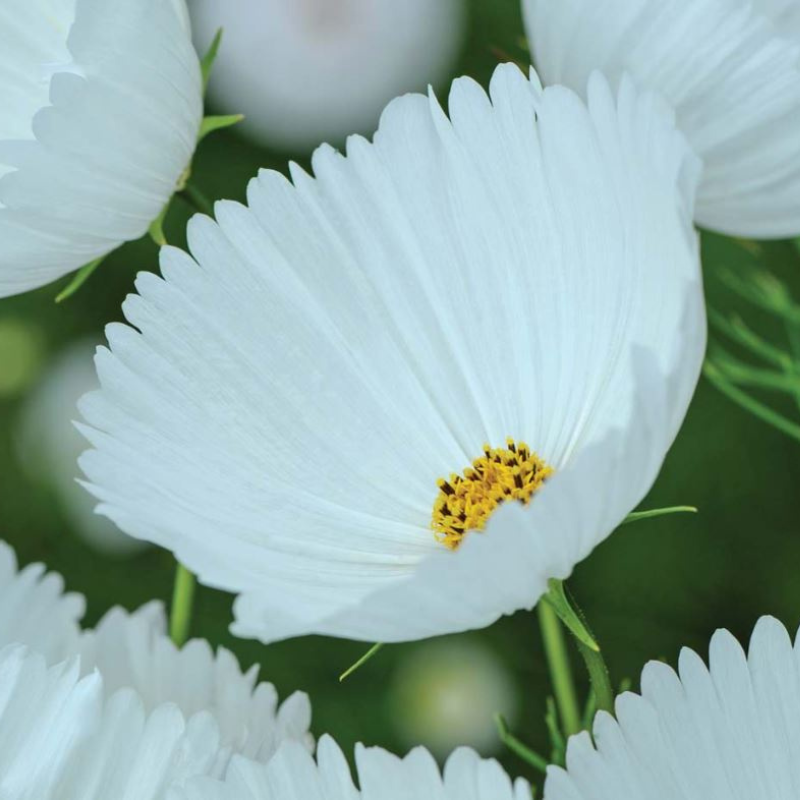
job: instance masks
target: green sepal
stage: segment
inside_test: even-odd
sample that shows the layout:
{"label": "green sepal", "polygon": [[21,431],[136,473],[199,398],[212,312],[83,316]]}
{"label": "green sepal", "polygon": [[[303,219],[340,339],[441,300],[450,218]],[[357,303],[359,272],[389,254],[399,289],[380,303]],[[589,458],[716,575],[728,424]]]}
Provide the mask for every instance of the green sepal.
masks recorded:
{"label": "green sepal", "polygon": [[231,115],[218,115],[206,116],[202,121],[197,141],[200,142],[211,133],[220,130],[236,125],[244,119],[244,114],[233,114]]}
{"label": "green sepal", "polygon": [[202,78],[203,94],[206,92],[211,72],[217,57],[223,33],[223,29],[219,27],[208,49],[200,61]]}
{"label": "green sepal", "polygon": [[600,648],[583,620],[573,608],[568,598],[562,581],[557,579],[550,579],[548,582],[549,592],[543,596],[542,601],[549,603],[563,623],[581,643],[594,652],[599,652]]}
{"label": "green sepal", "polygon": [[148,229],[148,233],[152,240],[158,247],[162,247],[168,244],[163,227],[169,208],[170,203],[168,202],[157,217],[153,221]]}
{"label": "green sepal", "polygon": [[76,271],[68,285],[56,296],[55,303],[61,303],[69,298],[77,292],[100,265],[106,259],[105,255],[88,263]]}

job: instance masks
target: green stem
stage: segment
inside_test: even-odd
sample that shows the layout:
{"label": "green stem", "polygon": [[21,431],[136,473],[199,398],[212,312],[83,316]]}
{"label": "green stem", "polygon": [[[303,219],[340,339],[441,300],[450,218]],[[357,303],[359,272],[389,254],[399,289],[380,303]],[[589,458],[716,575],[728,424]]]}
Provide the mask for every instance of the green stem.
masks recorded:
{"label": "green stem", "polygon": [[540,625],[554,693],[565,735],[569,736],[581,731],[581,723],[579,706],[566,646],[566,641],[561,623],[553,607],[547,602],[539,602],[537,606]]}
{"label": "green stem", "polygon": [[595,651],[589,648],[577,639],[578,648],[584,660],[589,675],[594,697],[595,709],[614,713],[614,694],[608,669],[600,651]]}
{"label": "green stem", "polygon": [[533,767],[546,775],[548,764],[547,760],[533,750],[529,746],[522,742],[509,731],[507,723],[502,714],[497,713],[495,716],[495,722],[498,732],[499,737],[504,745],[510,750]]}
{"label": "green stem", "polygon": [[66,287],[56,297],[55,302],[60,303],[66,300],[76,293],[100,265],[107,256],[101,256],[101,257],[83,266],[73,275],[72,279]]}
{"label": "green stem", "polygon": [[181,564],[177,562],[170,619],[170,637],[177,647],[181,647],[188,638],[192,614],[195,585],[195,575]]}
{"label": "green stem", "polygon": [[180,193],[183,198],[197,211],[211,217],[214,217],[214,211],[213,204],[193,183],[189,182]]}

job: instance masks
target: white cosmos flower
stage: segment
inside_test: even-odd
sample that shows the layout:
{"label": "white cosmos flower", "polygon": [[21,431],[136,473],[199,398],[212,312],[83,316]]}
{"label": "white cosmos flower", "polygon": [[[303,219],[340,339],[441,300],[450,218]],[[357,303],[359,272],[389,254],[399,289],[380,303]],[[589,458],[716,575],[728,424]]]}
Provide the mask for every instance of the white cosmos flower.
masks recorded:
{"label": "white cosmos flower", "polygon": [[4,0],[0,5],[0,187],[0,296],[18,293],[50,282],[111,251],[125,241],[141,237],[169,199],[193,154],[202,116],[202,95],[199,63],[191,42],[184,0]]}
{"label": "white cosmos flower", "polygon": [[728,800],[750,798],[794,800],[800,795],[800,639],[793,645],[785,627],[774,618],[764,617],[755,626],[747,655],[730,632],[719,630],[711,640],[709,668],[695,652],[685,648],[680,655],[678,674],[664,663],[652,662],[643,669],[640,696],[626,692],[616,700],[617,722],[607,713],[599,713],[594,725],[595,749],[587,732],[571,738],[567,752],[567,771],[551,766],[545,788],[545,800]]}
{"label": "white cosmos flower", "polygon": [[324,141],[339,140],[351,133],[372,131],[385,104],[398,94],[423,88],[448,77],[464,34],[465,0],[312,0],[193,0],[190,10],[198,48],[204,51],[221,25],[224,30],[224,41],[209,86],[210,99],[222,112],[246,114],[240,129],[261,142],[295,150],[310,149]]}
{"label": "white cosmos flower", "polygon": [[401,759],[379,748],[356,747],[355,757],[360,787],[354,785],[349,766],[341,750],[329,736],[323,736],[319,743],[316,762],[310,754],[292,743],[284,744],[269,764],[259,765],[240,758],[235,759],[225,782],[200,779],[188,782],[186,790],[176,793],[176,800],[405,800],[423,798],[427,800],[531,800],[531,788],[523,779],[512,781],[496,761],[481,759],[472,749],[460,748],[449,757],[442,773],[433,757],[424,748],[417,748]]}
{"label": "white cosmos flower", "polygon": [[678,123],[705,164],[697,201],[697,220],[700,225],[730,234],[766,238],[800,235],[800,56],[800,7],[795,0],[564,0],[522,0],[532,54],[543,81],[564,84],[581,92],[591,71],[599,69],[614,83],[627,71],[639,85],[660,92],[676,107]]}
{"label": "white cosmos flower", "polygon": [[[199,726],[213,734],[203,745],[206,768],[193,774],[223,776],[233,753],[258,761],[268,761],[283,740],[299,741],[305,749],[314,746],[308,729],[311,711],[307,696],[297,692],[279,706],[276,690],[270,683],[259,683],[257,666],[243,674],[233,654],[222,648],[215,654],[205,640],[192,640],[179,650],[165,634],[166,622],[161,604],[153,601],[132,614],[117,607],[108,612],[94,629],[80,629],[85,602],[81,595],[64,594],[61,576],[46,572],[42,564],[30,565],[18,571],[14,550],[0,541],[0,648],[9,647],[8,664],[16,664],[22,659],[40,673],[46,672],[64,689],[64,697],[80,696],[85,692],[97,693],[97,712],[111,714],[123,692],[126,714],[133,718],[170,719],[177,728]],[[0,741],[17,718],[3,715],[0,701]],[[0,794],[3,798],[5,769],[0,755]],[[38,733],[48,748],[58,745],[43,732]],[[26,646],[36,657],[21,654],[20,646]],[[83,683],[78,679],[87,675],[99,676]],[[33,682],[29,690],[36,693],[40,684]],[[8,688],[0,677],[0,693]],[[91,727],[89,719],[79,723]],[[37,799],[49,796],[32,793]]]}
{"label": "white cosmos flower", "polygon": [[[235,633],[267,641],[314,632],[376,641],[403,640],[485,626],[504,614],[535,605],[552,577],[564,577],[638,504],[651,485],[690,402],[704,349],[705,326],[695,234],[690,223],[697,166],[666,109],[652,96],[638,96],[627,83],[615,98],[600,77],[592,82],[588,107],[571,91],[528,81],[515,67],[502,66],[494,74],[490,98],[469,78],[455,81],[449,99],[450,120],[433,97],[410,95],[389,104],[373,144],[353,136],[346,158],[326,146],[313,156],[314,179],[293,164],[292,180],[265,170],[249,185],[249,207],[229,202],[216,205],[217,222],[198,215],[189,226],[190,256],[174,248],[163,252],[163,278],[142,274],[123,309],[131,326],[112,325],[96,360],[102,388],[80,404],[94,448],[81,464],[105,512],[126,532],[168,546],[205,582],[237,593]],[[458,520],[445,520],[446,479],[482,455],[484,443],[523,463],[520,494],[541,488],[528,507],[507,502],[483,534],[469,533],[455,550]],[[470,528],[484,524],[506,487],[517,497],[512,466],[502,465],[490,481],[460,483]],[[522,455],[521,442],[539,453],[541,463]]]}

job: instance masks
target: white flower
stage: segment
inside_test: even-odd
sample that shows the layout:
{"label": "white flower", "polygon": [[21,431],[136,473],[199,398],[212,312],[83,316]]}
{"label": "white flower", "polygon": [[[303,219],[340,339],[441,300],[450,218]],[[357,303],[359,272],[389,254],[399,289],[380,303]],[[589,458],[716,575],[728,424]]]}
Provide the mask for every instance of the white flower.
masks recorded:
{"label": "white flower", "polygon": [[0,28],[4,33],[0,59],[0,266],[0,297],[42,286],[144,234],[170,197],[193,154],[202,116],[202,95],[199,62],[193,49],[183,0],[4,0],[0,6]]}
{"label": "white flower", "polygon": [[106,696],[102,674],[95,672],[81,678],[78,657],[48,667],[43,655],[18,646],[9,646],[0,651],[0,795],[11,800],[109,800],[114,797],[141,800],[165,800],[190,777],[212,774],[219,745],[219,733],[212,715],[205,710],[186,719],[177,706],[168,702],[148,713],[135,691],[127,688]]}
{"label": "white flower", "polygon": [[292,150],[309,149],[324,141],[343,139],[348,133],[372,131],[385,104],[396,96],[447,79],[463,38],[465,0],[323,0],[193,0],[190,10],[197,43],[204,50],[220,25],[224,30],[224,40],[209,87],[211,101],[224,113],[245,113],[242,131],[263,142]]}
{"label": "white flower", "polygon": [[[109,708],[119,701],[111,698],[122,689],[133,705],[146,715],[179,717],[191,726],[193,719],[208,718],[203,726],[213,728],[213,751],[207,757],[208,769],[200,774],[223,775],[232,754],[238,753],[258,761],[268,761],[283,740],[297,740],[307,749],[314,745],[308,731],[311,709],[306,695],[296,692],[279,707],[277,693],[270,683],[257,683],[257,666],[243,674],[234,656],[221,647],[215,655],[205,640],[193,640],[179,650],[165,634],[166,624],[163,609],[156,601],[131,614],[117,607],[107,613],[95,629],[81,630],[79,623],[85,604],[82,595],[63,594],[63,582],[59,574],[45,573],[42,564],[30,565],[19,571],[13,550],[0,541],[0,648],[17,646],[15,659],[20,659],[20,644],[41,656],[48,667],[55,667],[48,674],[64,677],[70,693],[80,676],[100,674],[100,682],[89,682],[99,694],[99,703]],[[0,740],[11,722],[0,715]],[[0,767],[0,788],[5,774]],[[0,692],[6,687],[0,678]]]}
{"label": "white flower", "polygon": [[77,458],[85,448],[85,441],[72,422],[77,415],[77,403],[81,395],[98,387],[93,358],[97,343],[91,338],[73,342],[53,359],[32,392],[27,395],[18,428],[17,449],[20,460],[32,479],[50,488],[58,501],[60,509],[76,534],[98,551],[117,557],[124,557],[142,549],[144,543],[123,533],[108,519],[94,513],[94,501],[78,483]]}
{"label": "white flower", "polygon": [[[691,204],[697,165],[662,104],[624,85],[616,99],[599,77],[591,84],[588,108],[568,89],[544,89],[509,65],[496,70],[489,99],[469,78],[454,83],[447,118],[434,98],[410,95],[389,104],[374,142],[350,138],[347,158],[325,147],[313,156],[314,179],[292,165],[293,184],[276,172],[263,171],[249,186],[249,208],[230,202],[217,204],[217,223],[198,215],[188,227],[193,258],[173,248],[162,252],[163,279],[144,273],[123,309],[132,326],[109,326],[110,347],[96,358],[102,389],[80,404],[94,449],[82,457],[82,466],[105,512],[125,531],[168,547],[208,584],[239,593],[234,632],[266,641],[314,632],[377,641],[408,640],[488,625],[503,614],[535,605],[551,577],[563,577],[617,526],[647,492],[682,420],[696,381],[706,338]],[[485,481],[449,482],[481,455],[486,442],[505,463],[482,465]],[[483,534],[458,531],[482,526],[504,497],[531,499],[530,506],[507,502]]]}
{"label": "white flower", "polygon": [[747,656],[732,634],[719,630],[711,640],[709,668],[691,649],[681,651],[678,674],[665,664],[652,662],[643,669],[640,696],[626,692],[616,700],[617,722],[609,714],[599,713],[594,726],[596,750],[587,732],[571,738],[567,753],[567,771],[551,766],[545,788],[545,800],[730,800],[734,798],[768,798],[772,800],[795,800],[800,794],[800,640],[793,646],[786,629],[774,618],[764,617],[755,626]]}
{"label": "white flower", "polygon": [[64,581],[58,573],[47,573],[43,564],[30,564],[19,571],[15,552],[6,544],[0,541],[0,647],[16,643],[26,644],[43,654],[49,663],[56,663],[78,652],[80,645],[80,628],[79,623],[85,612],[85,600],[82,595],[75,593],[64,594]]}
{"label": "white flower", "polygon": [[776,238],[800,235],[800,56],[800,6],[791,0],[522,0],[534,62],[545,82],[564,84],[581,92],[592,70],[602,70],[613,84],[627,71],[641,87],[661,92],[676,108],[678,123],[705,164],[697,201],[697,222],[705,227],[740,236]]}
{"label": "white flower", "polygon": [[402,800],[424,798],[428,800],[531,800],[531,788],[523,779],[513,782],[495,760],[482,760],[472,749],[460,748],[449,757],[442,774],[433,757],[424,748],[417,748],[401,759],[379,748],[356,747],[355,757],[360,787],[355,787],[347,762],[341,750],[329,736],[323,736],[319,743],[316,763],[310,754],[292,743],[285,743],[268,765],[259,765],[240,758],[234,759],[225,783],[201,779],[188,782],[186,791],[176,793],[176,800]]}

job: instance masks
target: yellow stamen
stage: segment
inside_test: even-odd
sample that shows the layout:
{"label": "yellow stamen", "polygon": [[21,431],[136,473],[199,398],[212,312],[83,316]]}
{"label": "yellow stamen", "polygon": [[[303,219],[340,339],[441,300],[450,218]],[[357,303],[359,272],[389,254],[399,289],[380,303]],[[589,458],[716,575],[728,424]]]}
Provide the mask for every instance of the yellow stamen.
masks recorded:
{"label": "yellow stamen", "polygon": [[454,551],[468,531],[482,530],[493,511],[502,503],[511,499],[527,504],[554,470],[523,442],[517,443],[509,437],[506,442],[506,447],[493,449],[488,445],[484,445],[484,454],[463,471],[463,475],[451,474],[449,479],[440,478],[437,482],[439,493],[433,507],[431,527],[438,540]]}

